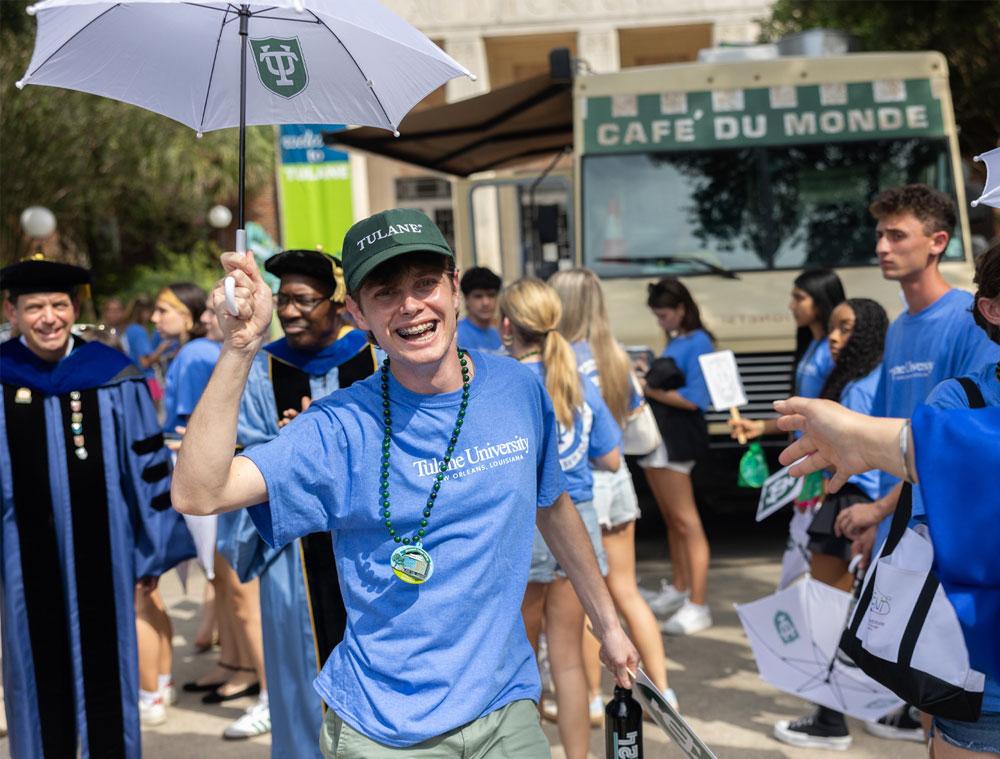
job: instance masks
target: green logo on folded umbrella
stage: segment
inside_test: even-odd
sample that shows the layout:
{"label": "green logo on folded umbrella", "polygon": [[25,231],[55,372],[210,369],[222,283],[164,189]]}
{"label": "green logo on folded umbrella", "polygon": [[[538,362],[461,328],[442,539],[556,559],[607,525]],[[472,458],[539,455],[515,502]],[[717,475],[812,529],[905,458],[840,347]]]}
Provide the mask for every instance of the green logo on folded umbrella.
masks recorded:
{"label": "green logo on folded umbrella", "polygon": [[308,73],[298,37],[284,38],[269,37],[249,40],[254,59],[261,82],[270,91],[284,98],[291,98],[303,91],[308,83]]}

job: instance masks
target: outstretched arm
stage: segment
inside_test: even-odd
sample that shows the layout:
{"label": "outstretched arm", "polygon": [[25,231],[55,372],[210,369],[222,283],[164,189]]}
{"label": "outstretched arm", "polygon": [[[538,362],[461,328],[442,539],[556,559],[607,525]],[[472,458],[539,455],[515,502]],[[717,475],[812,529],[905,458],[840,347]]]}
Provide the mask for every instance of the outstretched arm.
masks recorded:
{"label": "outstretched arm", "polygon": [[238,315],[232,317],[226,308],[222,280],[217,284],[210,297],[210,306],[215,310],[224,333],[223,348],[211,378],[189,422],[179,453],[171,490],[173,506],[183,513],[203,515],[228,511],[253,505],[268,500],[265,480],[257,468],[249,459],[234,456],[240,400],[255,354],[262,344],[271,320],[272,302],[271,290],[263,280],[251,254],[224,253],[221,260],[226,274],[235,278]]}
{"label": "outstretched arm", "polygon": [[598,566],[596,557],[584,524],[568,495],[564,492],[551,507],[538,509],[537,524],[546,543],[569,578],[594,628],[594,633],[601,643],[600,657],[620,685],[630,688],[632,682],[629,670],[635,672],[640,657],[622,628],[614,605]]}

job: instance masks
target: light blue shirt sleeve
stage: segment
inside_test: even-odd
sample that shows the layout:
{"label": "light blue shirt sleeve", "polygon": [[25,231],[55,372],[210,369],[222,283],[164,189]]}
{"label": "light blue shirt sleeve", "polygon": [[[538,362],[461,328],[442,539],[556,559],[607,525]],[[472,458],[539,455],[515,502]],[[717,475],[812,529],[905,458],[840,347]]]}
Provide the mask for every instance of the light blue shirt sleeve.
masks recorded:
{"label": "light blue shirt sleeve", "polygon": [[175,361],[180,362],[179,379],[176,389],[177,393],[174,413],[183,424],[193,412],[210,378],[219,354],[219,349],[207,341],[199,344],[189,344],[189,350],[179,352]]}
{"label": "light blue shirt sleeve", "polygon": [[[870,416],[881,374],[881,366],[866,377],[848,384],[841,393],[840,402],[844,407],[862,414]],[[872,470],[859,474],[853,475],[847,480],[860,488],[872,501],[880,496],[880,471]]]}
{"label": "light blue shirt sleeve", "polygon": [[678,389],[678,393],[686,400],[703,410],[710,408],[711,402],[709,391],[705,382],[698,357],[703,354],[713,352],[715,348],[707,333],[702,330],[697,330],[689,335],[684,339],[676,339],[668,345],[664,355],[673,358],[685,375],[685,385]]}
{"label": "light blue shirt sleeve", "polygon": [[237,443],[245,448],[261,444],[275,438],[279,434],[272,383],[268,375],[268,359],[266,355],[258,353],[251,368],[241,401],[238,422]]}
{"label": "light blue shirt sleeve", "polygon": [[538,380],[537,387],[540,414],[539,419],[540,430],[537,463],[537,505],[542,508],[552,506],[562,494],[568,490],[568,485],[560,464],[558,443],[559,439],[558,425],[553,406],[543,384]]}
{"label": "light blue shirt sleeve", "polygon": [[250,515],[264,540],[272,547],[280,547],[303,535],[336,529],[337,521],[350,501],[351,481],[351,452],[343,425],[318,401],[292,423],[284,427],[275,439],[246,451],[242,454],[256,465],[267,484],[268,502],[250,508]]}

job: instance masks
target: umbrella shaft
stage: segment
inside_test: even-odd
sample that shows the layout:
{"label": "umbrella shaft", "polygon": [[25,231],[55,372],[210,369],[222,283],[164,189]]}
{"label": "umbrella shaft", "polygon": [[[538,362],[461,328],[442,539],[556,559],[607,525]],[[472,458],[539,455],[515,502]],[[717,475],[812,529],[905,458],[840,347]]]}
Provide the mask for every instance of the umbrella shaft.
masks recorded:
{"label": "umbrella shaft", "polygon": [[240,94],[239,139],[239,168],[238,191],[238,229],[245,229],[245,185],[246,123],[246,64],[248,29],[250,14],[248,4],[242,4],[240,8],[240,21],[239,34],[241,38]]}

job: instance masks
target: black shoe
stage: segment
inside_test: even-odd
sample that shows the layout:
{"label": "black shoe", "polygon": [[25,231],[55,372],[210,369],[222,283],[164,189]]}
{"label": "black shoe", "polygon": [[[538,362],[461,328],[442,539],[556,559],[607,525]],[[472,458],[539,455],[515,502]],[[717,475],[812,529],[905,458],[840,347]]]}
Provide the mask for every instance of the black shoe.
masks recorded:
{"label": "black shoe", "polygon": [[255,683],[243,689],[231,694],[221,694],[217,689],[202,698],[202,703],[207,704],[214,704],[226,702],[247,696],[257,696],[260,692],[260,683]]}
{"label": "black shoe", "polygon": [[852,740],[842,716],[839,724],[830,724],[820,719],[821,711],[793,721],[781,720],[775,723],[773,730],[773,736],[780,741],[798,747],[819,748],[846,751],[850,748]]}
{"label": "black shoe", "polygon": [[922,743],[926,740],[922,725],[919,719],[919,711],[912,707],[905,705],[874,722],[865,722],[866,731],[878,737],[891,740],[907,740]]}
{"label": "black shoe", "polygon": [[192,693],[213,691],[225,684],[225,681],[206,684],[200,684],[196,681],[191,681],[183,684],[182,691]]}

